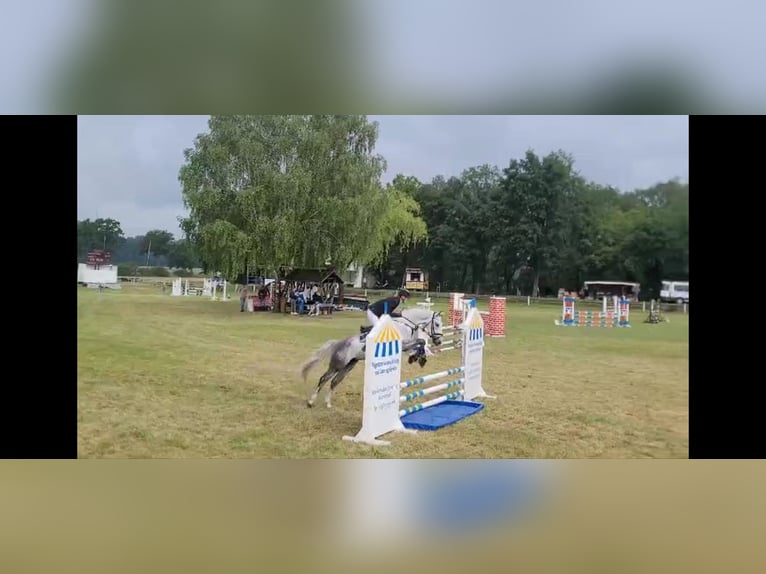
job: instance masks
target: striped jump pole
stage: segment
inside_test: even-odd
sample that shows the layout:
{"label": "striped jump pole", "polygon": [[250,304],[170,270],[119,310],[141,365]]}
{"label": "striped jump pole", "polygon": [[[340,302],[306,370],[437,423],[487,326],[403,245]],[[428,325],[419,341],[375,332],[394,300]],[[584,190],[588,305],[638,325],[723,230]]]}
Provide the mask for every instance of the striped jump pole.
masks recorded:
{"label": "striped jump pole", "polygon": [[463,348],[459,340],[456,344],[452,339],[447,341],[443,341],[441,346],[435,348],[433,351],[435,354],[442,353],[449,351],[457,350]]}
{"label": "striped jump pole", "polygon": [[442,328],[442,333],[443,337],[453,337],[449,339],[443,339],[441,345],[437,347],[433,347],[432,350],[435,354],[451,351],[458,349],[462,349],[462,331],[460,325],[457,326],[447,325]]}
{"label": "striped jump pole", "polygon": [[403,389],[433,381],[446,376],[450,376],[454,374],[464,373],[465,369],[463,366],[458,367],[429,375],[408,380],[400,383],[400,388]]}
{"label": "striped jump pole", "polygon": [[460,378],[437,385],[409,393],[406,395],[400,395],[400,402],[406,402],[443,390],[456,386],[462,385],[464,382],[464,378]]}
{"label": "striped jump pole", "polygon": [[427,408],[432,407],[445,402],[449,400],[460,399],[464,398],[464,392],[461,388],[461,390],[444,395],[441,397],[400,410],[399,415],[400,417],[423,410]]}

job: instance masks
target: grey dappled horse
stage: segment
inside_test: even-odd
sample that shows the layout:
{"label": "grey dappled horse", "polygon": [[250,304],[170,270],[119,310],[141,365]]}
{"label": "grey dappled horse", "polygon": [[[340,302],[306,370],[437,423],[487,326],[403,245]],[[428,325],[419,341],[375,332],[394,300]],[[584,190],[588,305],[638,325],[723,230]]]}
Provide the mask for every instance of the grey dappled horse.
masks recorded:
{"label": "grey dappled horse", "polygon": [[[307,403],[311,408],[326,382],[333,380],[326,395],[326,406],[331,407],[332,394],[340,383],[345,378],[358,362],[365,359],[365,335],[356,334],[344,339],[326,341],[302,367],[301,372],[304,383],[310,370],[316,366],[325,356],[330,356],[328,368],[319,379],[317,386]],[[416,351],[409,359],[409,364],[417,360],[422,368],[426,363],[426,356],[433,356],[426,341],[429,337],[435,346],[441,345],[443,335],[442,330],[443,325],[441,312],[433,312],[426,309],[415,308],[403,310],[401,317],[391,317],[402,339],[402,353],[416,349]],[[369,311],[367,316],[374,325],[379,319]]]}

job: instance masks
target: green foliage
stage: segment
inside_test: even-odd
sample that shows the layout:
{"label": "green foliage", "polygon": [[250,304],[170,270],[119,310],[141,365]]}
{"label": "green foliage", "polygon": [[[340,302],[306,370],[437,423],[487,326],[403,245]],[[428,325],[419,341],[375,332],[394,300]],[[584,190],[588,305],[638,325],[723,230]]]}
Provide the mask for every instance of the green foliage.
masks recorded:
{"label": "green foliage", "polygon": [[428,227],[429,242],[412,248],[398,246],[378,269],[379,278],[400,282],[405,266],[423,266],[430,272],[431,289],[477,292],[532,293],[555,294],[559,287],[577,290],[588,280],[618,280],[640,282],[643,294],[654,295],[662,278],[688,279],[688,185],[674,180],[626,193],[587,181],[576,171],[573,158],[564,152],[555,152],[541,158],[529,150],[522,158],[512,160],[503,172],[492,166],[479,166],[467,169],[460,176],[447,179],[439,176],[417,188],[416,180],[402,176],[395,178],[419,203],[421,215]]}
{"label": "green foliage", "polygon": [[163,267],[138,267],[136,270],[136,275],[144,277],[171,277],[171,273],[167,268]]}
{"label": "green foliage", "polygon": [[539,159],[530,149],[521,160],[513,159],[504,171],[504,175],[493,205],[496,214],[495,231],[501,239],[502,251],[520,264],[530,267],[534,274],[533,293],[537,292],[541,272],[560,273],[577,250],[571,243],[576,226],[576,197],[583,180],[573,170],[573,159],[563,152],[556,152]]}
{"label": "green foliage", "polygon": [[[485,164],[468,168],[456,177],[437,176],[425,183],[410,175],[398,174],[385,187],[379,182],[386,162],[374,152],[378,126],[361,116],[213,116],[206,132],[185,152],[186,162],[178,174],[189,216],[179,219],[186,238],[175,240],[167,230],[153,230],[142,236],[124,239],[118,222],[111,219],[78,221],[78,253],[97,247],[115,248],[120,261],[146,261],[146,250],[151,240],[152,264],[178,268],[177,276],[188,276],[194,267],[224,274],[230,281],[255,268],[261,273],[277,274],[285,267],[320,267],[330,264],[342,269],[351,262],[371,265],[381,284],[399,285],[406,267],[423,267],[429,272],[430,289],[444,291],[555,294],[560,287],[577,291],[586,280],[639,281],[644,295],[656,296],[662,279],[689,279],[689,187],[675,179],[646,188],[624,192],[588,181],[576,171],[574,158],[560,150],[540,157],[532,150],[510,161],[505,169]],[[138,270],[141,275],[168,276],[165,267]],[[120,275],[133,274],[132,266],[120,266]]]}
{"label": "green foliage", "polygon": [[195,273],[192,271],[188,269],[177,269],[173,271],[173,275],[177,277],[194,277]]}
{"label": "green foliage", "polygon": [[419,217],[417,203],[398,187],[381,188],[380,178],[385,166],[383,158],[373,153],[377,135],[377,124],[368,122],[365,116],[212,116],[208,132],[197,137],[194,148],[185,151],[186,162],[179,172],[184,202],[190,213],[180,224],[204,262],[232,278],[244,272],[247,267],[258,267],[277,273],[282,266],[319,267],[329,263],[341,268],[355,261],[374,263],[381,260],[395,241],[400,240],[407,246],[426,236],[426,227]]}
{"label": "green foliage", "polygon": [[126,263],[118,265],[118,276],[125,277],[134,276],[136,275],[136,271],[139,265],[136,263]]}
{"label": "green foliage", "polygon": [[171,248],[171,245],[174,239],[173,234],[167,231],[155,229],[149,231],[143,236],[142,241],[141,249],[145,254],[148,250],[151,254],[158,255],[168,255]]}
{"label": "green foliage", "polygon": [[150,267],[142,266],[138,263],[126,263],[118,265],[118,276],[122,276],[129,277],[133,276],[146,277],[170,277],[171,273],[167,268],[155,266]]}
{"label": "green foliage", "polygon": [[118,264],[138,262],[141,261],[146,262],[146,251],[142,250],[143,236],[137,236],[133,237],[127,237],[117,246],[112,254],[112,261]]}
{"label": "green foliage", "polygon": [[178,268],[184,270],[190,270],[196,267],[200,267],[200,263],[193,247],[188,240],[182,239],[171,242],[167,255],[168,265],[174,268]]}
{"label": "green foliage", "polygon": [[120,245],[124,240],[124,235],[119,222],[113,219],[98,218],[92,221],[90,219],[78,220],[77,225],[77,238],[78,258],[84,257],[88,251],[95,249],[105,249],[111,252]]}

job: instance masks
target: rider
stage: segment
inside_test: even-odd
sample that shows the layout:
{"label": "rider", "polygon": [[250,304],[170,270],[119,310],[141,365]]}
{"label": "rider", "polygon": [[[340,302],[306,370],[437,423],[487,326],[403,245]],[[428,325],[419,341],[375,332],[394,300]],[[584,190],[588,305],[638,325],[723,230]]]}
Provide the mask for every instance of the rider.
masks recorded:
{"label": "rider", "polygon": [[[376,301],[367,307],[367,312],[379,318],[382,316],[387,307],[388,314],[392,317],[402,317],[401,313],[395,312],[396,308],[407,299],[410,298],[410,294],[407,289],[401,288],[397,293],[397,295]],[[363,326],[359,329],[361,333],[369,332],[372,328],[372,326]]]}
{"label": "rider", "polygon": [[388,314],[393,317],[401,317],[401,313],[394,312],[396,308],[407,299],[410,298],[410,294],[407,289],[401,288],[398,292],[396,296],[394,296],[379,300],[368,306],[368,310],[372,312],[376,317],[380,318],[383,314],[387,305]]}

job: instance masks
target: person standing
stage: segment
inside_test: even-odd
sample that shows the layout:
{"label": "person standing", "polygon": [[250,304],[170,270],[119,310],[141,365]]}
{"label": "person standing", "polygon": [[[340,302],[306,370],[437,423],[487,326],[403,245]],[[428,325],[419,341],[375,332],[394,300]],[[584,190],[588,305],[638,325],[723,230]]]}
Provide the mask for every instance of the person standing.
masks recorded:
{"label": "person standing", "polygon": [[242,285],[239,290],[240,304],[240,312],[244,312],[246,309],[247,293],[248,293],[246,285]]}

